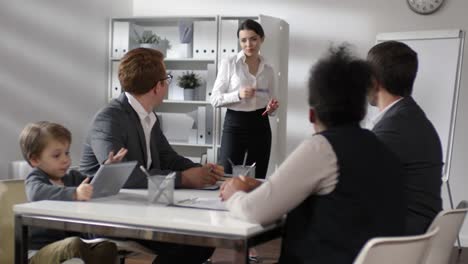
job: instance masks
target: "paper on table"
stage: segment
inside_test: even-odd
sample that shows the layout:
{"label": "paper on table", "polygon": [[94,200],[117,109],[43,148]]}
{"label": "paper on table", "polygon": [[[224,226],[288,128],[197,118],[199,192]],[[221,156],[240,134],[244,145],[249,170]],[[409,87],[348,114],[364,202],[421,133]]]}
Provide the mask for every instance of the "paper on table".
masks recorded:
{"label": "paper on table", "polygon": [[177,201],[174,205],[177,206],[183,207],[187,207],[203,209],[218,210],[227,211],[227,209],[224,204],[220,199],[221,198],[203,198],[193,197],[195,198],[186,199]]}
{"label": "paper on table", "polygon": [[220,184],[216,183],[217,184],[206,186],[199,189],[201,190],[218,190],[220,188]]}

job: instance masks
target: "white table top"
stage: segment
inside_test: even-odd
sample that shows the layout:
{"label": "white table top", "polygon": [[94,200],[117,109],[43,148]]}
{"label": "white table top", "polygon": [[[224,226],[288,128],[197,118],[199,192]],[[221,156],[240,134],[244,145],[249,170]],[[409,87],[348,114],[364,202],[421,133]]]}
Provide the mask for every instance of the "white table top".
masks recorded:
{"label": "white table top", "polygon": [[[85,202],[49,201],[43,201],[14,205],[14,212],[17,214],[27,214],[95,221],[139,226],[153,228],[165,228],[180,231],[185,231],[247,237],[269,229],[274,227],[274,225],[265,227],[259,224],[250,223],[245,221],[234,218],[225,211],[221,211],[197,209],[150,204],[147,201],[147,190],[122,190],[118,195],[110,197],[97,199]],[[212,198],[217,197],[219,191],[181,190],[175,190],[174,201],[195,197],[205,198]]]}

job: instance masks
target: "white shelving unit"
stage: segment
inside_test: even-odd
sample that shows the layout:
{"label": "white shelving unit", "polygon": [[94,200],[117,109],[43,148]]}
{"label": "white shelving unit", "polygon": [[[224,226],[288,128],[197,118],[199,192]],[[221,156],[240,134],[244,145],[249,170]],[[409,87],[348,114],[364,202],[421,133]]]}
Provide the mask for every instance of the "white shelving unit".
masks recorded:
{"label": "white shelving unit", "polygon": [[[239,51],[237,36],[237,28],[242,21],[248,18],[257,20],[262,24],[267,38],[262,47],[262,54],[274,68],[277,74],[277,93],[281,106],[276,116],[270,119],[273,134],[272,151],[269,173],[284,159],[285,149],[287,86],[289,25],[281,19],[261,15],[247,17],[243,16],[154,17],[140,17],[114,18],[110,19],[109,70],[108,97],[110,101],[121,93],[117,72],[120,59],[127,51],[139,47],[136,36],[144,31],[150,30],[162,38],[168,40],[171,47],[167,50],[165,61],[167,71],[174,75],[174,79],[169,89],[167,98],[156,110],[162,121],[162,127],[166,136],[176,151],[197,161],[200,159],[201,155],[207,153],[209,162],[217,162],[223,119],[222,109],[215,109],[211,106],[209,97],[215,80],[219,63],[224,56],[235,54]],[[202,86],[196,89],[196,98],[191,100],[183,100],[183,89],[177,86],[177,77],[186,71],[193,71],[203,79]],[[180,43],[180,25],[192,25],[193,33],[192,41],[187,44]],[[205,123],[205,129],[197,128],[200,123]],[[174,130],[173,125],[181,125],[180,129]],[[194,119],[194,125],[190,128],[190,119]]]}

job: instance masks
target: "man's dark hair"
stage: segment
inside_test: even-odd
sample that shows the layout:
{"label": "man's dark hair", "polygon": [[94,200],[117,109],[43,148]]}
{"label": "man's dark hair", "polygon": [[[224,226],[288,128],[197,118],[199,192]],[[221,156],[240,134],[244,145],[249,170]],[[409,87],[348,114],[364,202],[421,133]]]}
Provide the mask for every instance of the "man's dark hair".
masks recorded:
{"label": "man's dark hair", "polygon": [[350,54],[346,45],[342,45],[336,48],[330,48],[330,54],[326,57],[319,60],[315,66],[311,69],[309,81],[309,106],[315,109],[316,114],[322,123],[328,128],[348,124],[357,124],[363,119],[366,113],[366,95],[372,84],[372,70],[370,66],[366,61],[354,58]]}
{"label": "man's dark hair", "polygon": [[387,41],[375,45],[368,53],[367,59],[373,68],[376,79],[388,92],[394,95],[398,95],[403,97],[410,96],[412,93],[414,81],[418,70],[418,58],[417,53],[404,43],[395,41]]}
{"label": "man's dark hair", "polygon": [[239,32],[242,30],[251,30],[253,31],[262,38],[265,36],[264,30],[263,29],[261,25],[257,22],[251,19],[248,19],[243,22],[242,22],[237,31],[237,36],[239,39]]}

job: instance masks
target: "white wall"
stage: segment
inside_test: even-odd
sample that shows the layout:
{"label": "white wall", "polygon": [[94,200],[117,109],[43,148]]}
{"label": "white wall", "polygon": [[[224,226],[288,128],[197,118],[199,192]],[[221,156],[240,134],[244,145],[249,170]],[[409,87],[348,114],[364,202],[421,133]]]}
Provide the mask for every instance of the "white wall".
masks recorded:
{"label": "white wall", "polygon": [[78,164],[86,130],[91,119],[95,112],[106,103],[108,38],[109,18],[113,16],[129,16],[132,12],[132,0],[103,0],[97,1],[89,0],[79,1],[69,0],[55,1],[49,0],[33,1],[14,0],[0,2],[0,92],[0,122],[1,126],[0,149],[0,179],[8,177],[8,161],[22,159],[19,149],[18,136],[22,128],[30,121],[49,120],[63,124],[73,132],[72,156],[74,164]]}
{"label": "white wall", "polygon": [[[364,57],[369,48],[373,46],[376,34],[380,32],[407,31],[443,29],[468,29],[468,21],[465,14],[468,9],[468,1],[448,1],[437,13],[427,16],[418,15],[409,10],[405,1],[371,0],[355,0],[351,1],[329,0],[259,0],[255,1],[245,0],[232,1],[220,0],[197,1],[196,6],[192,0],[157,1],[153,0],[134,0],[134,16],[199,15],[256,15],[260,13],[282,18],[290,24],[289,69],[288,119],[287,138],[288,152],[292,151],[304,137],[311,133],[311,127],[307,122],[307,104],[306,81],[310,67],[327,49],[330,43],[340,43],[345,41],[355,45],[357,54]],[[468,149],[468,139],[464,137],[468,132],[468,119],[463,119],[462,115],[468,111],[468,93],[467,89],[468,73],[468,64],[465,56],[456,130],[455,134],[454,153],[452,166],[451,183],[453,196],[456,203],[462,199],[468,199],[468,185],[466,160]],[[462,233],[463,244],[468,247],[468,225],[464,226]],[[465,44],[466,55],[468,50]]]}

